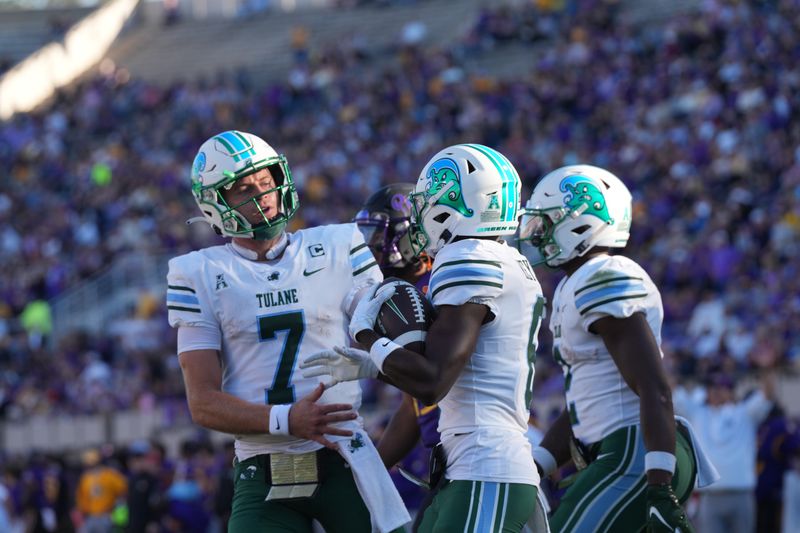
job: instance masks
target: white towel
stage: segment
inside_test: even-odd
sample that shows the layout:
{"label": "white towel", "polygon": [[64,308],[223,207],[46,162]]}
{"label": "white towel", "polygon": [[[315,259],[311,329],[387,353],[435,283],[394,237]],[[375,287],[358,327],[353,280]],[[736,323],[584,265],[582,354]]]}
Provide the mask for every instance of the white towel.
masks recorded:
{"label": "white towel", "polygon": [[688,420],[679,416],[675,416],[676,421],[687,429],[689,434],[697,466],[696,488],[700,488],[708,486],[720,479],[720,475],[707,455],[696,437],[692,427]]}
{"label": "white towel", "polygon": [[353,436],[348,439],[341,439],[336,442],[340,453],[351,467],[357,487],[370,513],[373,532],[387,533],[402,526],[412,520],[404,504],[376,449],[368,435],[363,430],[354,430]]}

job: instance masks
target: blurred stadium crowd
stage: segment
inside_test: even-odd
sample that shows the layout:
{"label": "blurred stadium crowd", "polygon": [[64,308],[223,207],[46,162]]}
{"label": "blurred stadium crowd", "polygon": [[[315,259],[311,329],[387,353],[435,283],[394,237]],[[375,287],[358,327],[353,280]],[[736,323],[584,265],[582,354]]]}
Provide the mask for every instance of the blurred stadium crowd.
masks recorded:
{"label": "blurred stadium crowd", "polygon": [[[586,161],[614,170],[634,192],[634,228],[628,252],[648,270],[662,291],[665,310],[664,351],[676,381],[701,380],[720,371],[735,377],[758,369],[798,367],[800,357],[800,236],[800,48],[795,37],[800,31],[800,6],[795,2],[704,2],[702,15],[676,16],[656,26],[631,26],[618,16],[616,2],[586,1],[483,9],[467,34],[447,50],[406,43],[378,55],[355,35],[316,51],[300,33],[294,43],[295,64],[286,81],[260,86],[245,73],[222,72],[217,78],[160,87],[131,78],[122,70],[109,71],[65,91],[45,109],[0,123],[0,167],[7,171],[0,190],[0,413],[7,421],[47,413],[99,413],[169,401],[183,409],[182,382],[160,295],[144,295],[130,316],[116,317],[102,336],[76,333],[47,348],[52,325],[48,302],[124,254],[182,253],[216,241],[204,228],[184,224],[196,209],[188,190],[188,169],[198,145],[211,134],[233,128],[258,133],[287,155],[302,198],[296,226],[350,220],[369,193],[385,183],[414,180],[428,157],[443,145],[474,140],[500,149],[516,166],[528,191],[546,169]],[[44,527],[73,507],[74,502],[59,503],[87,464],[74,457],[35,457],[6,461],[0,501],[20,517],[28,509],[53,509],[53,517],[37,514]],[[189,443],[185,456],[154,468],[165,494],[200,505],[210,521],[217,512],[218,477],[228,469],[230,451]],[[535,58],[530,69],[504,80],[465,68],[468,57],[515,43],[529,45]],[[170,461],[142,447],[106,454],[120,470],[135,477],[151,461]],[[541,400],[562,394],[561,372],[546,354],[538,359],[536,396]],[[367,390],[365,405],[388,416],[398,398],[376,386]],[[166,505],[158,508],[171,520],[182,514]],[[555,279],[544,272],[545,293],[551,293]],[[547,354],[549,341],[544,333],[540,353]]]}

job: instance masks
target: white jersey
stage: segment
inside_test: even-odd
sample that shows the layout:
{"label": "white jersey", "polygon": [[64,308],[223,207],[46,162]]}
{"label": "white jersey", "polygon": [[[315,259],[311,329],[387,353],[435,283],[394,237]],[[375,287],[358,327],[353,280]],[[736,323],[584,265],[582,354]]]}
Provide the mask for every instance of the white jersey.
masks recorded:
{"label": "white jersey", "polygon": [[646,272],[635,262],[623,256],[611,256],[603,255],[589,260],[571,275],[563,279],[555,289],[550,326],[554,340],[554,358],[561,364],[565,374],[566,401],[574,435],[586,445],[598,442],[617,429],[639,423],[640,407],[638,396],[629,388],[600,336],[589,332],[590,324],[603,317],[627,318],[638,312],[644,313],[655,338],[660,347],[663,311],[660,293]]}
{"label": "white jersey", "polygon": [[[281,257],[272,261],[258,262],[245,258],[230,244],[212,247],[174,258],[169,263],[167,302],[170,325],[174,327],[200,326],[218,328],[221,333],[221,345],[207,347],[221,351],[223,363],[223,391],[251,403],[278,404],[291,403],[310,393],[320,382],[319,378],[303,378],[297,367],[298,362],[318,351],[348,344],[348,318],[346,312],[358,290],[368,284],[381,282],[382,274],[355,223],[311,228],[288,235],[289,242]],[[289,435],[236,435],[236,451],[240,460],[259,454],[278,452],[305,452],[320,448],[321,444]],[[358,409],[361,394],[358,381],[339,384],[325,391],[319,403],[351,403]]]}
{"label": "white jersey", "polygon": [[537,484],[539,480],[531,455],[531,449],[526,437],[538,332],[544,308],[542,290],[527,260],[515,249],[501,242],[476,239],[467,239],[447,245],[436,255],[428,293],[435,306],[475,303],[486,305],[494,316],[492,321],[482,326],[474,352],[452,387],[439,404],[441,411],[439,428],[448,458],[446,475],[449,479],[494,481]]}

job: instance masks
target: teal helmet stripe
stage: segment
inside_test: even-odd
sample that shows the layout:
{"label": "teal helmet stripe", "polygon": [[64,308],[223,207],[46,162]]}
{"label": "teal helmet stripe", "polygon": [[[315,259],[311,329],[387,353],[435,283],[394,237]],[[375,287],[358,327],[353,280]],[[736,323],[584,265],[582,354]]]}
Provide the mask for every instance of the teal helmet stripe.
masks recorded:
{"label": "teal helmet stripe", "polygon": [[227,150],[230,156],[231,155],[235,153],[235,152],[231,144],[220,135],[217,136],[213,139],[217,141]]}
{"label": "teal helmet stripe", "polygon": [[245,151],[238,154],[233,158],[237,162],[242,159],[252,157],[256,155],[255,150],[251,142],[238,131],[231,131],[244,145]]}
{"label": "teal helmet stripe", "polygon": [[239,139],[243,144],[245,149],[252,149],[253,147],[252,143],[243,135],[239,132],[234,130],[235,131],[228,132],[231,133]]}
{"label": "teal helmet stripe", "polygon": [[237,162],[241,161],[243,159],[251,157],[256,155],[255,150],[251,148],[251,149],[248,150],[244,152],[238,154],[233,157],[234,161]]}
{"label": "teal helmet stripe", "polygon": [[513,164],[503,155],[498,152],[508,169],[510,176],[510,181],[505,185],[509,188],[510,194],[510,201],[515,208],[509,212],[506,221],[513,222],[518,218],[519,211],[518,209],[520,201],[518,195],[519,194],[518,185],[522,182]]}
{"label": "teal helmet stripe", "polygon": [[502,179],[502,203],[501,220],[505,222],[513,222],[516,218],[516,209],[509,210],[507,206],[511,205],[516,206],[518,201],[517,196],[516,184],[519,178],[510,162],[501,154],[495,150],[486,146],[478,144],[468,144],[465,145],[477,150],[485,155],[495,166]]}
{"label": "teal helmet stripe", "polygon": [[221,143],[225,148],[228,152],[232,156],[240,151],[234,147],[234,143],[238,144],[237,139],[231,139],[229,132],[224,132],[224,133],[217,135],[214,139]]}
{"label": "teal helmet stripe", "polygon": [[255,150],[252,144],[242,135],[238,132],[234,131],[225,131],[214,138],[222,144],[237,163],[243,159],[250,157],[255,156]]}
{"label": "teal helmet stripe", "polygon": [[231,155],[241,152],[248,149],[248,147],[246,143],[242,141],[240,137],[235,134],[238,132],[232,131],[227,131],[220,134],[219,136],[225,139],[232,146],[234,150]]}

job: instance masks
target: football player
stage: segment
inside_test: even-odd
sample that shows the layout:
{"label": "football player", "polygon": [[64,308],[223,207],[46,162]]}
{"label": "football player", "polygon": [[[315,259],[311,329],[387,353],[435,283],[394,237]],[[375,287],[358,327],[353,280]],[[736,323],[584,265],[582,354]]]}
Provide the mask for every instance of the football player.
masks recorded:
{"label": "football player", "polygon": [[334,382],[376,375],[429,405],[439,402],[441,413],[439,428],[446,457],[445,482],[421,520],[420,531],[520,531],[536,508],[538,477],[526,435],[537,338],[545,303],[541,289],[527,260],[500,238],[514,233],[518,225],[520,180],[512,164],[499,152],[478,144],[463,144],[449,147],[436,154],[424,168],[411,195],[412,219],[421,231],[414,233],[416,250],[434,256],[428,294],[438,313],[427,334],[425,355],[406,350],[373,330],[379,308],[392,294],[381,289],[370,299],[361,299],[350,325],[350,335],[370,352],[343,348],[317,354],[300,366],[329,374]]}
{"label": "football player", "polygon": [[232,241],[174,258],[169,263],[167,302],[170,324],[178,329],[178,349],[191,415],[200,426],[235,435],[235,489],[228,531],[312,531],[312,519],[317,519],[328,532],[390,531],[411,520],[359,418],[360,390],[357,383],[343,383],[327,389],[316,379],[305,378],[294,371],[298,359],[327,347],[346,342],[349,317],[361,292],[382,280],[381,273],[356,224],[330,225],[288,233],[285,226],[298,209],[298,197],[287,160],[263,140],[249,133],[228,130],[207,140],[200,148],[192,165],[191,189],[204,221]]}
{"label": "football player", "polygon": [[560,269],[566,274],[554,292],[550,322],[554,343],[554,355],[565,373],[566,408],[547,432],[540,446],[534,449],[534,459],[544,476],[572,458],[579,472],[551,519],[551,527],[558,532],[607,532],[614,531],[689,532],[693,530],[680,503],[687,501],[698,475],[707,483],[714,473],[699,467],[694,454],[702,451],[693,444],[687,425],[674,420],[670,388],[661,362],[662,354],[660,347],[663,312],[660,293],[646,272],[630,258],[609,253],[627,244],[631,225],[631,194],[621,180],[606,170],[587,165],[565,166],[546,175],[537,183],[521,220],[520,240],[532,244],[526,253],[533,263]]}
{"label": "football player", "polygon": [[[423,293],[427,292],[431,269],[430,259],[424,252],[416,256],[414,244],[415,240],[410,220],[411,206],[408,198],[415,188],[412,183],[396,183],[383,187],[370,196],[356,215],[355,220],[385,277],[395,277],[413,284]],[[440,412],[437,405],[427,406],[407,393],[403,393],[401,403],[383,433],[377,447],[386,468],[392,468],[409,454],[420,440],[430,453],[441,440],[437,429]],[[435,487],[433,487],[420,507],[412,530],[417,526],[424,510],[428,506]]]}
{"label": "football player", "polygon": [[[383,187],[370,196],[356,216],[355,220],[385,277],[396,277],[413,284],[423,293],[427,292],[430,275],[431,263],[426,254],[416,255],[413,232],[410,221],[411,205],[408,196],[414,189],[413,184],[396,183]],[[404,392],[401,405],[390,421],[378,445],[378,450],[387,468],[394,466],[409,453],[421,438],[427,448],[431,449],[440,441],[437,429],[439,412],[436,406],[426,406]]]}

